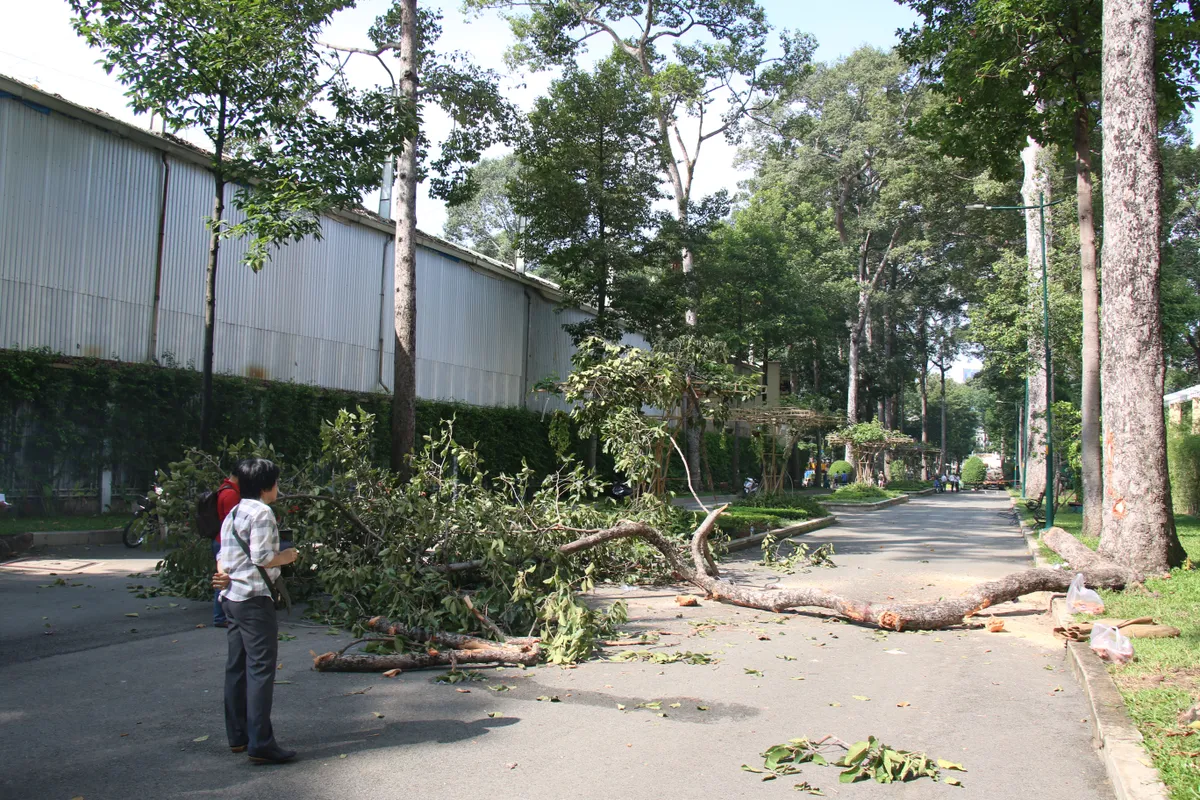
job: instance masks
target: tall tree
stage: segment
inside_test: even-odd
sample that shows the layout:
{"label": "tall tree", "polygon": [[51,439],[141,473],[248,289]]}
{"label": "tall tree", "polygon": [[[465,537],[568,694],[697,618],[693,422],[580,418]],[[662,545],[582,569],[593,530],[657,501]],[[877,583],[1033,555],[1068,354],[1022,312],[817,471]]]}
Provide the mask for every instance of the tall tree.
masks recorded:
{"label": "tall tree", "polygon": [[[1000,174],[1010,173],[1018,149],[1026,169],[1025,204],[1034,204],[1047,185],[1046,148],[1058,144],[1074,153],[1082,306],[1082,475],[1084,487],[1084,533],[1099,535],[1102,503],[1102,462],[1100,442],[1100,327],[1094,217],[1092,137],[1100,119],[1100,0],[898,0],[921,14],[924,20],[901,34],[901,52],[922,70],[951,102],[935,106],[927,128],[958,156],[982,158]],[[1159,89],[1170,113],[1176,113],[1196,95],[1193,86],[1196,42],[1190,10],[1173,0],[1153,0],[1162,34],[1156,64]],[[1039,334],[1030,337],[1030,431],[1037,441],[1029,454],[1035,459],[1044,458],[1045,428],[1045,374],[1035,353],[1043,346]],[[1030,272],[1040,271],[1035,212],[1027,216],[1030,245]],[[1030,469],[1028,489],[1040,492],[1045,470]]]}
{"label": "tall tree", "polygon": [[1175,530],[1166,457],[1166,432],[1161,400],[1165,373],[1159,300],[1161,204],[1155,76],[1155,20],[1152,0],[1104,0],[1102,94],[1106,117],[1103,134],[1105,188],[1103,274],[1107,300],[1103,322],[1103,422],[1107,477],[1100,554],[1118,563],[1147,572],[1163,572],[1182,563],[1185,555]]}
{"label": "tall tree", "polygon": [[651,248],[654,223],[652,204],[661,195],[657,153],[653,140],[653,125],[639,77],[621,51],[615,53],[589,73],[573,68],[551,85],[548,97],[539,98],[529,116],[528,131],[518,144],[519,172],[508,189],[514,211],[528,220],[519,241],[523,254],[540,273],[557,281],[573,304],[594,306],[598,311],[594,320],[567,327],[576,341],[595,335],[618,341],[627,317],[626,301],[640,293],[641,266]]}
{"label": "tall tree", "polygon": [[[466,0],[467,9],[526,10],[508,17],[517,40],[511,59],[537,68],[574,63],[588,41],[597,36],[608,38],[631,58],[652,97],[651,108],[664,168],[673,192],[677,221],[686,225],[692,206],[692,182],[704,143],[719,136],[736,141],[745,121],[766,109],[775,96],[804,75],[816,44],[810,35],[781,33],[781,55],[767,57],[768,23],[756,0],[654,0],[644,3],[629,3],[622,0]],[[694,271],[694,253],[686,246],[681,252],[680,268],[686,276]],[[690,303],[686,315],[690,326],[696,323],[695,306]]]}
{"label": "tall tree", "polygon": [[860,368],[864,339],[869,333],[873,301],[912,209],[892,184],[902,178],[915,143],[904,132],[920,93],[904,64],[891,53],[865,46],[836,63],[818,66],[811,75],[780,97],[764,130],[778,131],[777,137],[765,137],[748,156],[757,163],[759,186],[780,182],[807,192],[809,200],[828,210],[854,290],[854,309],[849,318],[846,410],[849,423],[858,422],[860,407]]}
{"label": "tall tree", "polygon": [[[429,167],[430,193],[447,201],[451,206],[468,200],[477,187],[471,180],[470,165],[477,162],[486,148],[508,138],[515,125],[516,111],[498,90],[498,75],[475,66],[462,52],[442,52],[436,48],[442,32],[439,13],[417,8],[416,0],[393,0],[391,8],[377,19],[367,34],[374,46],[369,48],[324,44],[332,51],[375,57],[390,78],[385,87],[413,119],[420,120],[426,107],[437,106],[451,118],[455,126]],[[431,144],[418,123],[405,128],[402,146],[392,149],[394,183],[392,189],[395,224],[394,245],[394,324],[395,342],[390,461],[392,468],[405,475],[416,438],[416,208],[417,186],[428,171],[423,159]],[[394,120],[379,120],[384,130],[394,125]]]}
{"label": "tall tree", "polygon": [[[76,31],[92,46],[102,49],[105,71],[117,73],[135,112],[157,114],[171,129],[199,129],[212,145],[213,212],[206,223],[210,232],[206,267],[200,446],[212,446],[214,413],[212,391],[218,262],[221,242],[230,237],[249,237],[246,264],[256,271],[265,266],[274,248],[310,235],[320,236],[322,211],[358,204],[362,192],[378,182],[378,165],[395,144],[397,133],[413,125],[413,116],[377,93],[358,94],[323,75],[324,62],[315,38],[334,12],[351,5],[353,0],[292,0],[284,4],[259,0],[71,0]],[[393,125],[379,135],[370,135],[375,118],[390,117]],[[228,188],[235,187],[231,204],[243,219],[233,222]]]}
{"label": "tall tree", "polygon": [[469,200],[448,208],[443,230],[446,238],[508,264],[516,264],[518,255],[517,244],[523,225],[522,217],[515,211],[508,193],[508,184],[516,177],[518,165],[516,154],[511,153],[497,158],[484,158],[468,172],[469,178],[478,188]]}

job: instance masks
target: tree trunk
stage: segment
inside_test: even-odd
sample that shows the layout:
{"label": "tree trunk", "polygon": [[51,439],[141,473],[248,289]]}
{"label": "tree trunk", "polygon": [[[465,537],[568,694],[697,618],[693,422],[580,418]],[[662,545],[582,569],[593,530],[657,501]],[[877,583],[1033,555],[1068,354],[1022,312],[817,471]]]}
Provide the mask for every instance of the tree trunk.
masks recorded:
{"label": "tree trunk", "polygon": [[210,240],[205,283],[204,338],[202,360],[202,378],[200,436],[200,449],[206,451],[211,448],[214,411],[212,398],[213,388],[216,284],[219,251],[223,226],[226,180],[222,169],[226,132],[226,98],[221,94],[219,101],[217,137],[214,143],[213,169],[214,191],[213,215],[210,221]]}
{"label": "tree trunk", "polygon": [[1102,279],[1108,304],[1102,319],[1104,483],[1103,524],[1099,553],[1117,563],[1149,573],[1161,573],[1182,563],[1185,555],[1177,536],[1172,513],[1166,454],[1166,434],[1162,403],[1165,371],[1159,298],[1161,208],[1154,64],[1155,24],[1153,0],[1104,0],[1102,94],[1104,111],[1103,140],[1104,231]]}
{"label": "tree trunk", "polygon": [[939,474],[945,474],[948,456],[948,429],[946,387],[946,366],[944,358],[939,364],[940,378],[940,405],[941,427],[941,442],[939,464]]}
{"label": "tree trunk", "polygon": [[[407,138],[398,158],[393,196],[395,200],[396,218],[394,246],[394,320],[395,342],[391,434],[391,467],[403,476],[408,474],[407,458],[413,450],[416,437],[416,198],[418,178],[416,140]],[[417,83],[416,0],[400,0],[402,12],[399,94],[410,107],[416,107]]]}
{"label": "tree trunk", "polygon": [[1083,317],[1082,346],[1081,449],[1083,495],[1083,536],[1094,537],[1100,536],[1103,514],[1102,465],[1100,430],[1101,394],[1099,289],[1097,274],[1093,204],[1092,162],[1090,148],[1090,117],[1084,106],[1077,114],[1075,124],[1075,140],[1077,183],[1077,201],[1080,247],[1082,311]]}
{"label": "tree trunk", "polygon": [[[927,334],[927,318],[923,312],[917,329],[921,347],[921,362],[919,372],[920,407],[921,425],[921,442],[926,446],[929,442],[929,425],[928,380],[928,366],[929,360]],[[922,480],[930,480],[927,450],[922,450],[921,458]]]}
{"label": "tree trunk", "polygon": [[[1037,287],[1035,307],[1038,323],[1031,326],[1028,341],[1029,362],[1028,373],[1028,392],[1026,495],[1035,498],[1045,490],[1045,460],[1047,441],[1045,346],[1043,340],[1041,316],[1040,287],[1042,278],[1041,227],[1037,209],[1026,212],[1026,238],[1029,284],[1031,288]],[[1044,202],[1051,202],[1047,150],[1031,138],[1021,155],[1024,167],[1023,200],[1025,205],[1038,205],[1040,195],[1045,197]],[[1047,259],[1049,254],[1050,209],[1046,209],[1045,218],[1047,229]]]}

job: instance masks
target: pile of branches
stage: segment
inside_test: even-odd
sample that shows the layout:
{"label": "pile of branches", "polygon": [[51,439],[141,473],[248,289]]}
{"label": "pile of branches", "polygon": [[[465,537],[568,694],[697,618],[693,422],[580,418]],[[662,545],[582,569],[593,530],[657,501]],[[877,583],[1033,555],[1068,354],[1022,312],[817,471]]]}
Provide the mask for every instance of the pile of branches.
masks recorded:
{"label": "pile of branches", "polygon": [[[720,576],[708,542],[725,505],[711,511],[695,531],[686,554],[678,543],[643,522],[625,521],[605,529],[593,531],[556,548],[556,557],[575,557],[619,540],[640,540],[656,549],[663,557],[673,578],[701,588],[709,599],[772,612],[803,608],[823,608],[852,621],[892,631],[941,629],[963,624],[966,619],[988,608],[1034,592],[1065,592],[1075,574],[1082,572],[1089,587],[1116,589],[1142,581],[1142,575],[1107,561],[1059,527],[1044,533],[1043,541],[1069,564],[1070,568],[1032,568],[972,587],[957,597],[925,602],[893,602],[875,603],[843,596],[818,588],[801,587],[765,590],[739,585]],[[479,651],[473,656],[470,649],[449,652],[429,663],[422,660],[408,662],[411,666],[460,663],[528,663],[536,649],[535,639],[505,639],[500,646],[506,650],[479,655],[485,648],[476,640]],[[314,665],[321,670],[380,671],[398,666],[401,662],[393,658],[364,655],[350,656],[330,654],[318,656]],[[375,617],[367,626],[392,632],[399,629]]]}

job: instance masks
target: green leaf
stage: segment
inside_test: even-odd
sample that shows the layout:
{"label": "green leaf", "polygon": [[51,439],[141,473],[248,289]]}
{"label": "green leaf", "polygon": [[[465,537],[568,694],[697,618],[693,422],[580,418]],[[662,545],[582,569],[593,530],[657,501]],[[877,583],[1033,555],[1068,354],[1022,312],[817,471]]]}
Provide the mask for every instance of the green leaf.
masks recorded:
{"label": "green leaf", "polygon": [[936,759],[937,766],[941,769],[947,770],[966,771],[964,766],[944,759]]}

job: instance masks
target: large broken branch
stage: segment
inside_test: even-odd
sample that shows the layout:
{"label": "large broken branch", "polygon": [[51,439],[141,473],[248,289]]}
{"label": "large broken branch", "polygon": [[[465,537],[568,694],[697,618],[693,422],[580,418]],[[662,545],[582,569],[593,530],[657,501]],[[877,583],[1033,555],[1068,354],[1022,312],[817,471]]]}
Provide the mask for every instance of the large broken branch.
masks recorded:
{"label": "large broken branch", "polygon": [[531,666],[541,661],[540,640],[536,638],[510,638],[500,642],[494,642],[470,635],[430,631],[390,621],[378,615],[365,622],[368,629],[394,637],[399,636],[412,642],[423,642],[431,646],[423,653],[382,654],[331,652],[314,657],[314,668],[319,671],[381,672],[393,669],[412,670],[443,666],[455,667],[460,664],[489,664],[496,663]]}
{"label": "large broken branch", "polygon": [[1066,591],[1076,571],[1083,572],[1088,587],[1117,588],[1142,580],[1137,573],[1106,562],[1065,531],[1053,528],[1042,539],[1074,567],[1072,571],[1046,568],[1030,569],[971,587],[958,597],[923,603],[875,603],[844,597],[824,589],[805,587],[761,591],[707,575],[708,539],[725,505],[712,511],[695,531],[691,547],[692,565],[686,564],[675,546],[657,531],[644,524],[627,522],[559,547],[560,554],[576,553],[615,539],[640,537],[664,554],[675,576],[704,590],[710,598],[742,606],[775,612],[804,607],[824,608],[852,620],[891,630],[925,630],[945,628],[962,623],[965,618],[989,607],[1040,591]]}

